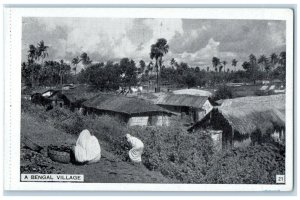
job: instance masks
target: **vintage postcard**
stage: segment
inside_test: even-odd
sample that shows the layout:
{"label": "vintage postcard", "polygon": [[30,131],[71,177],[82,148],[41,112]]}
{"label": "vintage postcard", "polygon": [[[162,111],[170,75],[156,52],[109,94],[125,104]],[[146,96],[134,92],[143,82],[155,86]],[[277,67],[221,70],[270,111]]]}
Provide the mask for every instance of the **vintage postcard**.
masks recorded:
{"label": "vintage postcard", "polygon": [[294,65],[293,46],[293,9],[208,8],[36,8],[6,7],[5,12],[5,166],[5,190],[65,190],[88,191],[291,191],[293,187],[293,73]]}

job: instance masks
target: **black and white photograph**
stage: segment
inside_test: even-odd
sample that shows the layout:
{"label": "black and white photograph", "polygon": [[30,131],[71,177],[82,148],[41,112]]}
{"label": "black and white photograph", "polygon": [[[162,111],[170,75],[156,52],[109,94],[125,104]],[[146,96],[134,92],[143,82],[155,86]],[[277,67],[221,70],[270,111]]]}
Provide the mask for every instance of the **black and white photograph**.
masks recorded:
{"label": "black and white photograph", "polygon": [[293,60],[286,61],[293,50],[287,47],[287,19],[256,19],[243,17],[234,19],[207,17],[156,17],[155,13],[152,17],[126,17],[112,16],[108,17],[56,16],[21,16],[20,49],[17,69],[20,75],[19,100],[20,113],[19,154],[19,179],[22,184],[41,183],[55,184],[58,182],[66,184],[77,183],[121,183],[177,185],[200,185],[204,184],[219,185],[252,185],[285,185],[288,171],[287,156],[291,159],[293,128],[286,123],[293,121],[291,108],[293,96],[292,85],[287,80],[293,70]]}

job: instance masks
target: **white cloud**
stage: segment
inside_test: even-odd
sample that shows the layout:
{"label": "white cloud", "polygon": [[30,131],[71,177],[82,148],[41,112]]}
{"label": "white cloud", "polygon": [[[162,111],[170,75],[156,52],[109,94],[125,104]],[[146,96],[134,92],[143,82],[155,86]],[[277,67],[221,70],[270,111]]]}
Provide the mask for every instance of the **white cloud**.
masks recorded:
{"label": "white cloud", "polygon": [[69,60],[73,57],[79,55],[84,51],[88,53],[92,60],[104,62],[108,60],[116,60],[126,56],[136,61],[143,59],[147,62],[150,60],[149,55],[151,44],[155,43],[158,38],[166,38],[170,46],[169,53],[164,57],[165,63],[169,63],[170,59],[174,58],[179,62],[187,62],[190,66],[201,65],[211,65],[211,60],[213,56],[219,57],[221,60],[225,60],[229,63],[233,57],[240,61],[247,59],[249,53],[265,54],[267,55],[275,49],[285,49],[285,23],[278,21],[230,20],[195,20],[173,19],[130,19],[108,18],[24,18],[22,39],[23,43],[22,49],[23,60],[25,60],[29,44],[37,44],[40,40],[44,40],[46,44],[50,46],[49,51],[49,59],[62,59]]}

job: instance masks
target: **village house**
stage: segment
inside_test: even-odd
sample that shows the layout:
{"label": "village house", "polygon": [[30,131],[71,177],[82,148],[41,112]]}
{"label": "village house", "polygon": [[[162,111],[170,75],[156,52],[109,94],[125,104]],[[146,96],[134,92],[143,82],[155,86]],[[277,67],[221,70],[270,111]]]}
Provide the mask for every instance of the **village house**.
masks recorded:
{"label": "village house", "polygon": [[72,88],[60,90],[56,90],[47,98],[52,101],[52,105],[71,109],[73,111],[79,111],[83,102],[89,98],[95,96],[95,93],[87,92],[87,87],[83,85],[80,85],[75,87],[73,86]]}
{"label": "village house", "polygon": [[190,131],[195,131],[200,129],[204,130],[205,129],[210,132],[215,145],[218,149],[222,148],[223,149],[234,147],[244,147],[252,144],[266,142],[276,142],[283,145],[285,141],[285,95],[279,95],[244,97],[240,98],[223,100],[222,104],[213,108],[213,110],[201,120],[188,129]]}
{"label": "village house", "polygon": [[156,105],[149,101],[133,97],[126,97],[121,95],[105,94],[100,94],[82,103],[85,114],[91,114],[104,115],[104,114],[116,117],[120,120],[126,123],[130,126],[136,126],[134,125],[143,126],[169,126],[170,122],[170,117],[174,114]]}
{"label": "village house", "polygon": [[39,94],[44,97],[48,97],[50,96],[58,90],[52,89],[47,89],[43,88],[43,89],[36,90],[32,92],[31,96],[33,96]]}
{"label": "village house", "polygon": [[206,114],[210,112],[213,107],[210,101],[208,96],[200,96],[181,94],[175,94],[170,93],[160,96],[156,99],[154,101],[155,104],[160,106],[172,112],[180,115],[182,120],[187,122],[188,123],[194,123],[202,119]]}

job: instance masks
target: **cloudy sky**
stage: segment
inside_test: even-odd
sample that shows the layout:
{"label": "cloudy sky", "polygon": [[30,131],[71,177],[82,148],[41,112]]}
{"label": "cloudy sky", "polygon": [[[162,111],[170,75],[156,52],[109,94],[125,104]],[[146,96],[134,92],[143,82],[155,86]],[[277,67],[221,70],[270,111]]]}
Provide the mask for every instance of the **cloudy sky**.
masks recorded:
{"label": "cloudy sky", "polygon": [[264,54],[268,57],[272,52],[279,53],[284,50],[286,46],[285,21],[251,20],[230,20],[184,19],[136,19],[104,18],[23,18],[22,41],[22,60],[25,62],[29,44],[37,44],[40,40],[44,40],[45,44],[49,46],[48,55],[48,59],[58,60],[62,59],[69,61],[83,52],[87,52],[91,59],[95,62],[117,61],[121,58],[126,57],[133,59],[138,62],[142,58],[146,63],[150,61],[149,54],[151,45],[159,38],[166,38],[170,47],[169,52],[164,58],[164,64],[168,66],[171,58],[175,58],[176,62],[186,62],[193,67],[197,66],[204,68],[211,65],[212,56],[220,57],[221,61],[226,60],[230,65],[233,58],[237,59],[240,66],[248,57],[252,53],[257,56]]}

